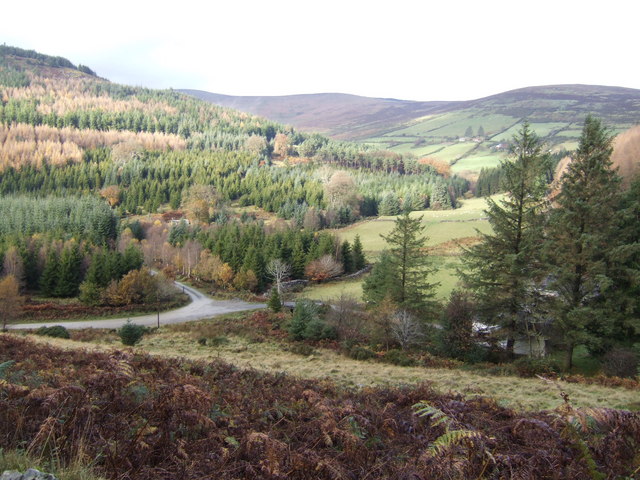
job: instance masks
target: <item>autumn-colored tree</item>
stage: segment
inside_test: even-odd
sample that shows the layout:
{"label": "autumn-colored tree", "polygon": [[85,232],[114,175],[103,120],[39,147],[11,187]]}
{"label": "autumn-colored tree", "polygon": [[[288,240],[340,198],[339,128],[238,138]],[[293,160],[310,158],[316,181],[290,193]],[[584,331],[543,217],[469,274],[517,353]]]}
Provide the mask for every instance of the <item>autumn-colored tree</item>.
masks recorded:
{"label": "autumn-colored tree", "polygon": [[640,126],[636,126],[618,135],[613,142],[613,152],[611,156],[612,168],[617,168],[623,180],[623,186],[628,187],[635,176],[640,173]]}
{"label": "autumn-colored tree", "polygon": [[258,280],[256,274],[251,270],[244,270],[244,269],[237,273],[233,281],[234,288],[238,290],[255,291],[258,285]]}
{"label": "autumn-colored tree", "polygon": [[110,185],[105,187],[100,191],[100,195],[105,198],[111,207],[115,207],[120,203],[121,199],[121,192],[120,188],[116,185]]}
{"label": "autumn-colored tree", "polygon": [[220,267],[216,273],[215,282],[219,287],[227,289],[233,284],[234,276],[234,272],[232,267],[227,263],[223,263]]}
{"label": "autumn-colored tree", "polygon": [[19,283],[13,275],[6,275],[0,282],[0,316],[2,319],[2,326],[3,330],[6,330],[8,324],[16,318],[17,318],[20,313],[25,302],[25,298],[19,295]]}
{"label": "autumn-colored tree", "polygon": [[305,274],[311,281],[320,282],[333,278],[341,274],[343,270],[342,264],[336,260],[330,255],[324,255],[316,260],[310,262],[305,269]]}
{"label": "autumn-colored tree", "polygon": [[210,250],[205,249],[200,252],[200,259],[194,269],[194,274],[196,278],[205,282],[214,282],[217,276],[219,269],[222,267],[223,263],[218,256],[212,254]]}
{"label": "autumn-colored tree", "polygon": [[218,196],[213,186],[209,185],[192,185],[187,193],[185,206],[190,220],[203,222],[204,223],[209,223],[209,222],[214,210]]}
{"label": "autumn-colored tree", "polygon": [[277,133],[274,139],[274,153],[284,158],[290,154],[291,143],[289,138],[287,134],[281,133]]}
{"label": "autumn-colored tree", "polygon": [[147,302],[152,302],[156,300],[157,287],[157,283],[155,278],[147,268],[143,268],[139,270],[134,270],[128,273],[120,281],[112,281],[105,290],[103,296],[104,303],[115,306],[135,304],[139,304]]}
{"label": "autumn-colored tree", "polygon": [[265,138],[261,136],[253,134],[254,135],[249,136],[245,142],[245,146],[246,150],[254,154],[258,155],[263,154],[267,152],[267,143]]}
{"label": "autumn-colored tree", "polygon": [[19,285],[23,285],[24,275],[24,262],[18,250],[15,246],[10,246],[7,250],[4,255],[2,273],[6,276],[12,276],[17,281]]}
{"label": "autumn-colored tree", "polygon": [[359,200],[357,188],[353,179],[349,173],[345,171],[336,171],[324,186],[325,197],[330,208],[337,209],[341,207],[349,207],[355,216],[358,214]]}

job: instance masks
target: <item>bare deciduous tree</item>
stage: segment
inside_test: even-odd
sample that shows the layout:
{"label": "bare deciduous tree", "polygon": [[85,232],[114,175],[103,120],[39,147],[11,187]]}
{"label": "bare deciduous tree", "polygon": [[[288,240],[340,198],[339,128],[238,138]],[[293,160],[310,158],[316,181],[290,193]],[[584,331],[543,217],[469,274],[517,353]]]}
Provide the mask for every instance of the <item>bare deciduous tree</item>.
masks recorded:
{"label": "bare deciduous tree", "polygon": [[394,315],[391,330],[394,338],[400,345],[403,350],[405,350],[420,343],[424,335],[423,329],[420,324],[410,313],[405,310],[400,310]]}
{"label": "bare deciduous tree", "polygon": [[280,296],[282,292],[281,287],[282,281],[289,277],[291,270],[291,266],[280,259],[272,259],[267,266],[266,270],[268,275],[273,278],[276,283],[276,287]]}

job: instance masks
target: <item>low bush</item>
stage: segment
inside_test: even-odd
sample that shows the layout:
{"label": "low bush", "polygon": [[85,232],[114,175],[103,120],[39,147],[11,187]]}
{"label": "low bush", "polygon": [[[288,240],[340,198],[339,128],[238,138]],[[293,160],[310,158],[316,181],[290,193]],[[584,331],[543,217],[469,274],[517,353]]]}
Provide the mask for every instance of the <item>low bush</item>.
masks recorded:
{"label": "low bush", "polygon": [[545,358],[521,357],[513,362],[513,366],[518,376],[523,377],[533,377],[537,375],[548,376],[556,376],[560,369],[555,363]]}
{"label": "low bush", "polygon": [[370,349],[366,347],[358,345],[356,345],[347,350],[347,355],[351,358],[357,360],[365,360],[377,357],[376,356],[376,353]]}
{"label": "low bush", "polygon": [[602,365],[602,369],[605,375],[612,377],[631,378],[635,378],[638,374],[638,368],[639,364],[637,355],[634,351],[618,348],[616,348],[606,354],[603,359]]}
{"label": "low bush", "polygon": [[401,350],[397,349],[391,349],[384,354],[380,359],[382,361],[386,363],[390,363],[394,365],[403,366],[413,366],[417,364],[416,360],[407,355],[406,353]]}
{"label": "low bush", "polygon": [[147,328],[141,325],[133,324],[130,320],[118,330],[118,334],[123,344],[128,346],[132,346],[136,344],[142,339],[143,335],[147,332]]}
{"label": "low bush", "polygon": [[39,328],[35,333],[38,335],[52,337],[57,338],[70,339],[71,336],[68,330],[64,327],[60,325],[48,327],[44,326]]}
{"label": "low bush", "polygon": [[316,353],[315,349],[311,346],[307,344],[303,343],[294,343],[283,348],[283,349],[288,352],[303,356],[308,356],[312,355]]}

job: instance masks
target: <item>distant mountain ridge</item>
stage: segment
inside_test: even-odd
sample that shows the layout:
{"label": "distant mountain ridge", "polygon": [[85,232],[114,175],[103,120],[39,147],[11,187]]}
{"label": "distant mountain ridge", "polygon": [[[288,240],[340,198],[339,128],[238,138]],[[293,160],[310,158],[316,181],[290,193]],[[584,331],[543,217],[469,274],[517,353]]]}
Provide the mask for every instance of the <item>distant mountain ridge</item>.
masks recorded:
{"label": "distant mountain ridge", "polygon": [[443,101],[424,102],[386,98],[375,98],[339,93],[326,93],[274,96],[234,96],[212,93],[199,90],[180,89],[181,92],[221,106],[232,108],[268,118],[281,123],[289,124],[303,130],[315,131],[340,139],[367,137],[371,131],[384,130],[391,123],[400,123],[419,117],[440,111],[459,103]]}
{"label": "distant mountain ridge", "polygon": [[549,148],[555,151],[572,150],[576,145],[585,118],[589,113],[599,117],[617,134],[640,123],[640,90],[620,87],[575,84],[571,85],[553,85],[522,88],[474,100],[429,102],[362,97],[332,93],[273,97],[238,97],[188,90],[182,92],[224,106],[228,106],[284,123],[302,130],[320,132],[337,139],[361,141],[400,153],[411,153],[418,157],[429,157],[450,164],[454,172],[474,178],[482,168],[496,166],[508,151],[508,143],[526,119]]}
{"label": "distant mountain ridge", "polygon": [[486,115],[488,111],[521,118],[525,117],[531,122],[556,120],[577,122],[588,113],[596,114],[609,123],[640,123],[640,90],[622,87],[572,84],[527,87],[473,100],[463,101],[419,101],[368,97],[339,93],[327,93],[275,96],[232,96],[198,90],[180,89],[179,91],[221,106],[229,107],[264,117],[305,130],[317,131],[340,139],[361,140],[389,131],[398,126],[426,116],[472,109]]}

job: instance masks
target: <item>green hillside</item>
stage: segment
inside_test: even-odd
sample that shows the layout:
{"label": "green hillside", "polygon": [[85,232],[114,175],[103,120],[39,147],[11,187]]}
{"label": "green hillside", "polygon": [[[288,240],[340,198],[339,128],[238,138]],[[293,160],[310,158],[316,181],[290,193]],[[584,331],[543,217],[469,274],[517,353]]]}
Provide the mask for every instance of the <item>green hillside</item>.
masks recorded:
{"label": "green hillside", "polygon": [[427,156],[450,164],[454,172],[474,177],[481,168],[495,166],[504,155],[508,142],[524,120],[528,120],[534,130],[553,151],[570,150],[575,148],[585,116],[590,113],[599,117],[617,133],[621,132],[640,122],[640,91],[628,88],[581,85],[556,85],[523,88],[476,100],[461,102],[416,102],[400,100],[376,99],[332,94],[280,97],[231,97],[200,93],[196,96],[221,105],[227,105],[291,124],[307,131],[321,131],[333,137],[359,141],[399,153],[422,157]]}

